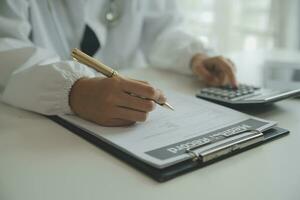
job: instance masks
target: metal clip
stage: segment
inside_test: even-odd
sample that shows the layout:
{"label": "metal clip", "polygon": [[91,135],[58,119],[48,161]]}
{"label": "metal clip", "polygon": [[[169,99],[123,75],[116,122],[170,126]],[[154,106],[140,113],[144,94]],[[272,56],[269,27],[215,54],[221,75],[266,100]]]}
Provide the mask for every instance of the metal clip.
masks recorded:
{"label": "metal clip", "polygon": [[247,130],[247,132],[251,132],[254,134],[247,135],[243,137],[236,139],[227,142],[211,148],[201,151],[196,151],[199,150],[201,146],[197,146],[192,148],[186,149],[186,153],[190,154],[192,158],[192,161],[199,161],[206,162],[215,159],[219,157],[240,149],[242,149],[246,147],[259,142],[264,141],[264,134],[261,132],[257,130]]}

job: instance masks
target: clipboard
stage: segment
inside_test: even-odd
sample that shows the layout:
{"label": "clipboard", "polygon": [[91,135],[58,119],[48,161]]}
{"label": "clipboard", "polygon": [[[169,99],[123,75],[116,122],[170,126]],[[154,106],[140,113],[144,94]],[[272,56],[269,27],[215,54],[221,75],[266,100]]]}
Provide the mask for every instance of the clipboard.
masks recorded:
{"label": "clipboard", "polygon": [[85,131],[63,119],[57,116],[48,116],[48,118],[69,130],[84,139],[97,146],[105,151],[130,165],[136,169],[147,175],[155,180],[159,182],[164,182],[184,174],[198,169],[209,165],[229,157],[240,153],[260,145],[276,139],[280,138],[289,134],[288,130],[278,127],[274,127],[263,132],[261,132],[254,130],[247,130],[254,132],[246,137],[209,149],[202,152],[198,152],[201,146],[196,146],[190,149],[186,149],[186,153],[191,154],[191,159],[187,160],[171,166],[161,169],[156,168],[134,157],[103,141],[97,137]]}

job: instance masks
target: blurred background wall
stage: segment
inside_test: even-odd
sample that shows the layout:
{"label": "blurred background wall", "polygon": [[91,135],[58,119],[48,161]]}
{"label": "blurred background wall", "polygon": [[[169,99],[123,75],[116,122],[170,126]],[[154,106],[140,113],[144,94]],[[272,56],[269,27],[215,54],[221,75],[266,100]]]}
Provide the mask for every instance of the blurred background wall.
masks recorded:
{"label": "blurred background wall", "polygon": [[300,50],[300,1],[296,0],[181,0],[179,3],[186,15],[190,18],[188,26],[196,33],[200,35],[203,39],[208,41],[217,49],[221,52],[228,53],[242,50],[281,49]]}

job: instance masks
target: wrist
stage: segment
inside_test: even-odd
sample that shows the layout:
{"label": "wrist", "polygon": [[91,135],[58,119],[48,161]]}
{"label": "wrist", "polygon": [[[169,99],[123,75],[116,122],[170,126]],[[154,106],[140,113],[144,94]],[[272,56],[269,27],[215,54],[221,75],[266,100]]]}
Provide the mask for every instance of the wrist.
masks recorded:
{"label": "wrist", "polygon": [[77,113],[76,110],[77,112],[78,103],[82,95],[81,96],[81,91],[88,89],[86,85],[87,85],[86,83],[88,82],[89,78],[83,77],[74,82],[69,93],[69,105],[72,111],[72,112]]}

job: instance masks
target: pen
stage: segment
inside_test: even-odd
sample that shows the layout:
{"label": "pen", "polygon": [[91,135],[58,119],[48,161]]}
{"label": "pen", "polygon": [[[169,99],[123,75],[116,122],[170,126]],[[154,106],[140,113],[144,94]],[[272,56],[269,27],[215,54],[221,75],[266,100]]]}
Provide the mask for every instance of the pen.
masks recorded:
{"label": "pen", "polygon": [[[114,76],[120,76],[117,71],[116,71],[108,66],[107,66],[96,59],[91,57],[83,52],[76,48],[74,48],[71,55],[73,58],[75,60],[89,67],[90,67],[106,76],[106,77],[110,78]],[[167,108],[171,110],[174,110],[173,106],[171,106],[168,102],[162,103],[160,103],[152,99],[151,100],[163,107]],[[136,96],[140,98],[144,98],[133,94],[130,95]]]}

